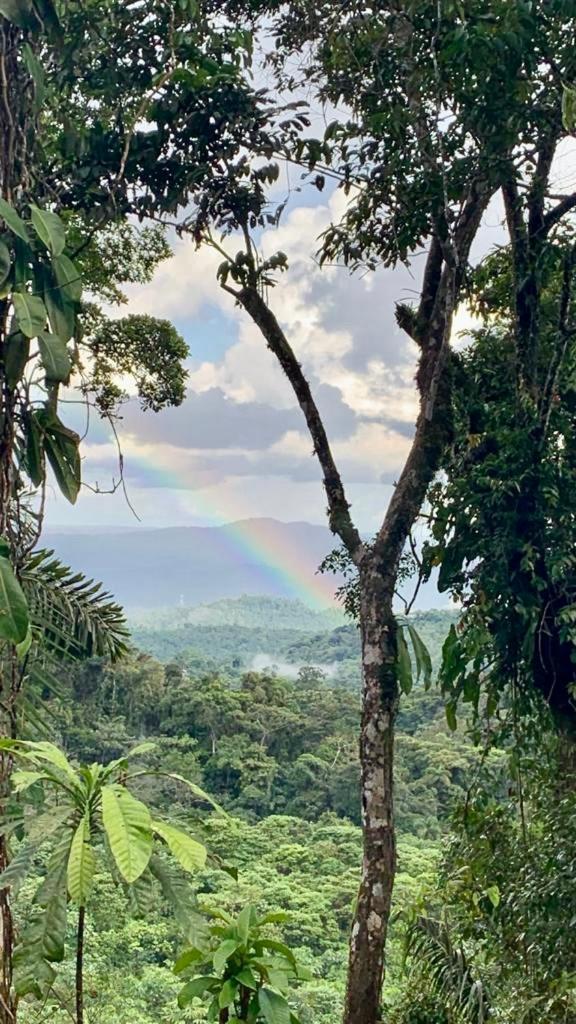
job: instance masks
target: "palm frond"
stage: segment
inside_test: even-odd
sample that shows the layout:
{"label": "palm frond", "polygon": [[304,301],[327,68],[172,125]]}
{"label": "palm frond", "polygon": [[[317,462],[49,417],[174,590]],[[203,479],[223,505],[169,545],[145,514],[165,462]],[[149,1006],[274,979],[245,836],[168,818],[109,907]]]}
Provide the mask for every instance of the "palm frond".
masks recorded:
{"label": "palm frond", "polygon": [[406,953],[417,965],[418,972],[425,977],[438,997],[443,1000],[462,1024],[483,1024],[492,1019],[487,991],[484,983],[474,970],[461,946],[453,944],[449,930],[445,923],[421,914],[406,932]]}
{"label": "palm frond", "polygon": [[34,552],[21,569],[21,583],[27,598],[34,631],[41,640],[41,646],[58,660],[98,657],[108,657],[114,662],[127,652],[129,635],[122,608],[103,590],[102,585],[63,565],[51,550],[42,549]]}

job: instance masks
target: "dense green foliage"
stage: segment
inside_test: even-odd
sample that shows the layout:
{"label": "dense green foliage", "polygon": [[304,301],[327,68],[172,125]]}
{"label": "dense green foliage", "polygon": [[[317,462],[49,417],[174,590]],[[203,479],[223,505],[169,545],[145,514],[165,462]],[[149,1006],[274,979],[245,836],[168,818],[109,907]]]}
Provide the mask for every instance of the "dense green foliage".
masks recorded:
{"label": "dense green foliage", "polygon": [[[192,654],[164,664],[136,651],[116,665],[99,658],[66,672],[65,693],[51,702],[64,748],[74,760],[106,763],[127,753],[137,742],[154,741],[155,749],[140,753],[140,762],[152,773],[131,783],[137,796],[204,841],[209,863],[198,871],[185,899],[175,922],[170,916],[170,890],[138,895],[137,903],[119,882],[111,889],[99,856],[87,924],[85,999],[87,1020],[108,1024],[148,1024],[173,1021],[179,985],[170,968],[187,933],[198,939],[197,906],[237,912],[252,902],[260,913],[287,911],[286,920],[272,925],[271,937],[287,942],[314,980],[300,982],[291,998],[303,1024],[330,1024],[342,1001],[347,938],[361,848],[358,821],[359,770],[356,739],[359,704],[357,688],[332,687],[331,681],[309,670],[290,680],[274,674],[230,670]],[[418,690],[407,698],[398,743],[398,801],[401,826],[399,878],[396,891],[399,910],[416,897],[426,878],[431,886],[438,857],[438,839],[447,830],[454,799],[461,797],[475,753],[463,737],[451,737],[439,695]],[[73,993],[74,922],[69,923],[67,953],[48,1002],[55,1022],[64,1021]],[[208,790],[234,817],[202,813],[182,785],[153,772],[180,773]],[[402,974],[401,925],[397,926],[390,953],[391,993],[398,991]],[[308,653],[314,636],[328,652],[333,634],[292,630],[291,643],[300,640]],[[46,862],[40,851],[35,857],[31,880],[24,885],[21,900],[30,900],[37,888],[32,879]],[[22,1010],[26,1024],[35,1020],[34,1004]],[[195,1001],[191,1020],[198,1020],[205,1002]],[[231,626],[227,643],[232,650],[238,626]],[[439,634],[443,613],[431,613]],[[129,980],[124,978],[127,955],[132,966]],[[294,609],[286,602],[286,618],[293,621]],[[114,906],[114,925],[104,906]],[[451,618],[445,613],[444,632]],[[283,605],[276,604],[279,621]]]}

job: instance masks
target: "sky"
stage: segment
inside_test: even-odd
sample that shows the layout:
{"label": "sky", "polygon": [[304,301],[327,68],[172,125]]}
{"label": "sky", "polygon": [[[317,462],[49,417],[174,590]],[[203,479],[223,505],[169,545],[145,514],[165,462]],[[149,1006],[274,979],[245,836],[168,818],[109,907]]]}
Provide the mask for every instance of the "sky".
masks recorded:
{"label": "sky", "polygon": [[[113,314],[145,313],[171,320],[189,345],[187,398],[181,407],[154,413],[141,411],[135,399],[125,404],[118,424],[129,504],[121,488],[113,494],[96,493],[86,486],[73,508],[51,488],[46,523],[52,527],[160,527],[216,524],[257,517],[325,523],[325,502],[320,473],[302,417],[287,381],[251,320],[217,284],[216,271],[222,257],[208,249],[196,250],[190,241],[174,240],[174,255],[159,267],[151,283],[127,289],[128,303]],[[346,200],[340,189],[325,193],[298,191],[287,178],[279,184],[292,194],[281,224],[263,233],[260,245],[265,256],[281,249],[289,256],[289,269],[270,295],[272,305],[308,377],[326,424],[357,524],[367,535],[377,529],[409,449],[417,408],[415,383],[416,347],[395,325],[394,302],[416,300],[423,259],[417,256],[411,266],[353,275],[339,266],[319,268],[313,257],[322,231],[344,211]],[[93,415],[83,449],[83,480],[93,488],[106,491],[118,477],[118,449],[108,426]],[[488,214],[482,237],[483,248],[489,248],[500,229],[500,215],[497,209]],[[470,319],[461,311],[455,330],[463,329]]]}

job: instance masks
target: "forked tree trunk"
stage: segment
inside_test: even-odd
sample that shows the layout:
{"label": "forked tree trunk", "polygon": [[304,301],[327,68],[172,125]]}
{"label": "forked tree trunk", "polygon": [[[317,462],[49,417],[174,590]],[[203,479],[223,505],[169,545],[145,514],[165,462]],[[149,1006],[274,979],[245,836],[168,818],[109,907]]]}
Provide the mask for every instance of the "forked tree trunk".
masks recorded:
{"label": "forked tree trunk", "polygon": [[472,183],[449,241],[434,234],[427,259],[418,310],[400,307],[396,318],[421,349],[417,379],[420,409],[412,446],[373,546],[365,546],[350,515],[350,507],[319,410],[301,366],[281,326],[261,294],[257,263],[246,227],[248,280],[240,289],[222,285],[250,315],[286,375],[303,414],[322,470],[330,529],[339,537],[359,571],[362,648],[363,697],[360,751],[362,784],[363,858],[361,881],[351,935],[344,1024],[379,1024],[385,950],[396,864],[393,793],[394,731],[398,705],[396,654],[396,631],[393,602],[399,564],[407,538],[418,517],[429,486],[439,466],[442,453],[451,436],[449,346],[454,308],[469,250],[490,193],[480,181]]}

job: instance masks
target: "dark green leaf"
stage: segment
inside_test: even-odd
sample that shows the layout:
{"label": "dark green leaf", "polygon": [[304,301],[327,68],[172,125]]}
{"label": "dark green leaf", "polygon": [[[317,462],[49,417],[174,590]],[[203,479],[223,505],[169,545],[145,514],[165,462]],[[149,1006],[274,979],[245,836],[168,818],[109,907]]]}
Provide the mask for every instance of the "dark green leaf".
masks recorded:
{"label": "dark green leaf", "polygon": [[80,301],[82,293],[82,285],[80,272],[69,257],[65,255],[60,255],[52,261],[53,268],[56,279],[60,288],[64,294],[70,301],[75,302]]}
{"label": "dark green leaf", "polygon": [[[51,211],[43,210],[32,204],[30,209],[32,224],[38,236],[54,256],[61,259],[68,259],[62,256],[66,243],[66,231],[65,226],[59,216]],[[55,272],[58,280],[58,272],[55,265]]]}
{"label": "dark green leaf", "polygon": [[37,111],[42,107],[46,93],[46,88],[44,71],[41,65],[29,44],[27,42],[23,48],[23,55],[27,70],[34,83],[35,95],[35,108]]}
{"label": "dark green leaf", "polygon": [[76,313],[75,304],[69,300],[64,292],[60,289],[52,277],[48,274],[43,291],[45,305],[47,310],[52,331],[67,342],[74,335],[76,322]]}
{"label": "dark green leaf", "polygon": [[1,556],[0,561],[0,638],[17,645],[23,642],[27,635],[29,624],[29,615],[27,601],[10,562],[8,558]]}
{"label": "dark green leaf", "polygon": [[407,628],[411,639],[418,672],[418,678],[422,677],[427,690],[432,682],[432,661],[428,650],[414,626],[410,623],[407,623]]}
{"label": "dark green leaf", "polygon": [[29,338],[35,338],[46,328],[47,312],[43,300],[38,296],[32,295],[27,292],[14,292],[12,298],[16,319],[23,334]]}
{"label": "dark green leaf", "polygon": [[4,366],[8,385],[12,388],[21,380],[28,361],[30,350],[30,339],[26,337],[20,330],[15,330],[10,332],[4,344]]}
{"label": "dark green leaf", "polygon": [[40,844],[35,844],[29,843],[22,846],[2,873],[0,873],[0,889],[9,888],[16,893],[29,872],[32,865],[33,859],[38,849]]}
{"label": "dark green leaf", "polygon": [[262,1014],[267,1024],[290,1024],[290,1009],[287,1001],[283,996],[271,989],[264,987],[259,993],[259,1003]]}
{"label": "dark green leaf", "polygon": [[396,635],[397,651],[397,663],[398,679],[401,691],[406,695],[410,693],[413,687],[412,668],[408,649],[403,632],[403,627],[398,627]]}
{"label": "dark green leaf", "polygon": [[229,958],[235,953],[238,948],[239,943],[233,939],[228,939],[220,944],[213,956],[213,962],[215,971],[220,974],[223,970]]}
{"label": "dark green leaf", "polygon": [[211,976],[202,976],[191,980],[183,987],[178,996],[178,1004],[182,1009],[189,1004],[192,999],[203,995],[206,991],[211,989],[216,984],[218,984],[218,979]]}
{"label": "dark green leaf", "polygon": [[224,983],[220,991],[218,999],[220,1009],[226,1008],[231,1005],[236,997],[239,987],[238,982],[233,978],[229,978]]}
{"label": "dark green leaf", "polygon": [[25,418],[24,424],[26,447],[24,459],[26,472],[35,486],[40,486],[44,479],[45,475],[42,440],[43,438],[43,432],[34,415]]}
{"label": "dark green leaf", "polygon": [[57,382],[63,382],[67,380],[70,374],[72,365],[67,349],[66,343],[56,335],[42,330],[38,337],[38,343],[42,361],[46,374],[46,380]]}
{"label": "dark green leaf", "polygon": [[[25,242],[29,242],[28,230],[25,223],[11,205],[4,199],[0,197],[0,216],[5,222],[7,226],[11,231]],[[6,0],[0,0],[0,13],[2,13],[2,2],[6,3]],[[14,6],[20,6],[18,0],[15,0]]]}
{"label": "dark green leaf", "polygon": [[75,502],[79,491],[81,480],[81,465],[79,451],[79,436],[66,428],[50,409],[44,409],[36,413],[36,421],[43,431],[45,451],[59,486],[64,495],[71,503]]}

